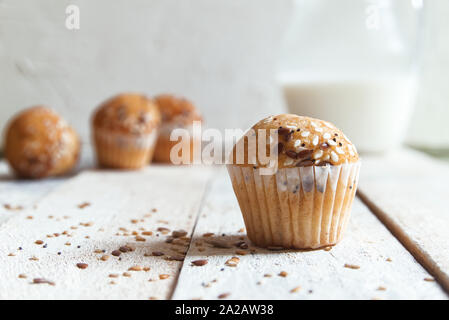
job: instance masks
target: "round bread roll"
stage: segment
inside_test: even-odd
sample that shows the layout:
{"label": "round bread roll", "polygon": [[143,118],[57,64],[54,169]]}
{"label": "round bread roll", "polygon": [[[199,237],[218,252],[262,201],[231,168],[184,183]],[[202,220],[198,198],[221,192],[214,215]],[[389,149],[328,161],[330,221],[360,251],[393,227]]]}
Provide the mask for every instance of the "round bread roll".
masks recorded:
{"label": "round bread roll", "polygon": [[356,192],[358,182],[360,163],[356,148],[341,131],[329,122],[290,114],[284,114],[267,118],[259,122],[248,131],[234,147],[228,168],[234,190],[240,206],[250,240],[257,245],[264,247],[276,247],[300,249],[316,249],[335,245],[341,240],[349,220],[352,205]]}
{"label": "round bread roll", "polygon": [[[180,142],[178,141],[171,141],[170,136],[173,130],[178,129],[184,129],[188,131],[190,138],[188,141],[183,141],[188,145],[180,146],[178,156],[182,159],[183,163],[191,163],[194,158],[194,152],[195,138],[192,129],[194,121],[203,121],[202,117],[196,107],[191,102],[184,98],[178,97],[172,95],[164,94],[156,97],[155,100],[159,108],[162,118],[162,122],[154,156],[154,160],[158,162],[170,163],[173,161],[170,157],[172,148]],[[182,154],[182,150],[187,150],[186,154]],[[199,140],[197,144],[201,148],[201,143]]]}
{"label": "round bread roll", "polygon": [[158,130],[160,123],[160,114],[158,109],[154,102],[143,95],[130,93],[118,95],[104,102],[95,112],[93,119],[93,130],[98,162],[100,166],[111,168],[126,169],[135,169],[142,168],[152,160],[155,145],[157,138]]}
{"label": "round bread roll", "polygon": [[10,165],[19,177],[35,179],[65,174],[74,168],[79,160],[80,148],[80,141],[75,131],[56,113],[51,109],[41,106],[37,106],[26,110],[14,117],[8,125],[5,137],[5,156]]}

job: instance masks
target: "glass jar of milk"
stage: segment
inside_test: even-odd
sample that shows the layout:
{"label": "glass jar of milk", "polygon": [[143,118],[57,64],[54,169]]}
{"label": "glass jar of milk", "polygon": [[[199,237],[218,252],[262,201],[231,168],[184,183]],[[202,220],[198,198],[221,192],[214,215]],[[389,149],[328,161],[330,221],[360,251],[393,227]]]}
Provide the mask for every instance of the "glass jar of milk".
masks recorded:
{"label": "glass jar of milk", "polygon": [[285,99],[290,113],[309,116],[331,121],[344,131],[361,152],[383,152],[399,146],[402,142],[413,107],[417,83],[419,52],[423,21],[424,0],[293,0],[292,21],[286,34],[279,64],[278,80],[283,90]]}

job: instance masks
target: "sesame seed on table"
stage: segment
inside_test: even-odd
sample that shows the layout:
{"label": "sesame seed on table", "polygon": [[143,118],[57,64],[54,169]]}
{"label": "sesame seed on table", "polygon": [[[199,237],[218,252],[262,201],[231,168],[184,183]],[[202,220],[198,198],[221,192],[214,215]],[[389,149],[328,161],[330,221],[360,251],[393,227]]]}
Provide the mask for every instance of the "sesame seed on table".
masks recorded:
{"label": "sesame seed on table", "polygon": [[[412,164],[424,165],[449,178],[449,170],[407,151],[388,160],[364,157],[360,187],[364,197],[379,206],[377,216],[403,220],[402,228],[411,239],[419,239],[420,248],[434,260],[420,263],[435,263],[441,267],[441,272],[429,273],[410,253],[407,240],[400,242],[359,198],[355,199],[351,221],[341,244],[315,251],[300,251],[255,247],[247,237],[241,213],[225,168],[151,166],[138,172],[86,171],[67,179],[45,180],[28,187],[26,182],[15,183],[10,179],[0,180],[0,217],[6,217],[0,225],[0,246],[1,266],[0,298],[43,299],[239,299],[448,299],[440,284],[446,273],[445,256],[438,251],[447,244],[442,243],[437,247],[426,239],[425,231],[408,228],[408,223],[416,218],[412,211],[406,216],[380,192],[377,164],[405,163],[404,156],[416,159]],[[393,179],[389,178],[386,188],[403,205],[408,203],[422,209],[411,199],[401,195]],[[394,166],[403,176],[409,174],[410,166]],[[419,194],[410,183],[405,190],[419,199]],[[47,185],[48,189],[35,195],[27,192]],[[397,237],[399,227],[387,225]],[[428,187],[437,193],[442,184]],[[386,170],[384,175],[394,175],[393,170]],[[425,172],[417,171],[428,181]],[[428,219],[424,219],[426,225],[433,223]]]}

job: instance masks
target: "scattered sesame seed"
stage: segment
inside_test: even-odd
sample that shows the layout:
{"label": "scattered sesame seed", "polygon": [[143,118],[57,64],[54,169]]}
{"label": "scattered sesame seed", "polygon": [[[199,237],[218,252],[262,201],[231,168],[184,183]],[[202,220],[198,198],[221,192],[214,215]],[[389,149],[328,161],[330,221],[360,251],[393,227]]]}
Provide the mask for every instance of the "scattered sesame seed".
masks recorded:
{"label": "scattered sesame seed", "polygon": [[88,266],[88,264],[84,263],[77,263],[76,266],[80,269],[86,269]]}
{"label": "scattered sesame seed", "polygon": [[164,280],[169,278],[170,276],[167,274],[160,274],[159,277],[161,280]]}
{"label": "scattered sesame seed", "polygon": [[285,271],[281,271],[279,274],[280,277],[287,277],[288,275],[289,274]]}
{"label": "scattered sesame seed", "polygon": [[89,202],[85,202],[79,205],[78,206],[79,209],[83,209],[91,205]]}
{"label": "scattered sesame seed", "polygon": [[319,142],[319,137],[317,136],[315,136],[312,142],[314,146],[317,146]]}
{"label": "scattered sesame seed", "polygon": [[142,267],[137,265],[135,266],[133,266],[128,269],[128,271],[142,271]]}
{"label": "scattered sesame seed", "polygon": [[121,255],[121,251],[117,250],[115,250],[110,253],[114,256],[118,256],[117,257]]}
{"label": "scattered sesame seed", "polygon": [[170,229],[163,227],[159,227],[157,230],[157,231],[162,233],[163,234],[168,234],[170,231]]}
{"label": "scattered sesame seed", "polygon": [[24,274],[20,274],[19,273],[18,278],[22,279],[26,279],[28,277]]}
{"label": "scattered sesame seed", "polygon": [[240,261],[240,258],[236,257],[232,257],[232,258],[226,261],[225,265],[231,267],[236,267]]}
{"label": "scattered sesame seed", "polygon": [[54,282],[41,278],[34,278],[33,280],[33,284],[48,284],[52,286],[56,285],[55,284]]}
{"label": "scattered sesame seed", "polygon": [[218,299],[224,299],[230,296],[230,293],[222,293],[224,294],[220,294],[218,297]]}
{"label": "scattered sesame seed", "polygon": [[296,287],[291,290],[290,289],[290,293],[296,293],[300,291],[301,287],[299,286],[297,287]]}
{"label": "scattered sesame seed", "polygon": [[310,132],[308,131],[303,131],[301,134],[302,137],[308,137],[310,134]]}
{"label": "scattered sesame seed", "polygon": [[179,238],[184,237],[188,234],[187,231],[183,230],[177,230],[172,232],[172,236],[175,238]]}
{"label": "scattered sesame seed", "polygon": [[100,259],[103,261],[107,261],[108,260],[110,256],[108,255],[103,255]]}
{"label": "scattered sesame seed", "polygon": [[192,264],[195,266],[203,266],[207,264],[208,262],[207,260],[203,259],[202,260],[198,260],[192,261]]}
{"label": "scattered sesame seed", "polygon": [[345,264],[344,267],[347,268],[356,270],[361,268],[359,267],[361,266],[349,264]]}
{"label": "scattered sesame seed", "polygon": [[128,246],[121,246],[119,249],[119,251],[123,253],[132,252],[133,250],[134,249]]}

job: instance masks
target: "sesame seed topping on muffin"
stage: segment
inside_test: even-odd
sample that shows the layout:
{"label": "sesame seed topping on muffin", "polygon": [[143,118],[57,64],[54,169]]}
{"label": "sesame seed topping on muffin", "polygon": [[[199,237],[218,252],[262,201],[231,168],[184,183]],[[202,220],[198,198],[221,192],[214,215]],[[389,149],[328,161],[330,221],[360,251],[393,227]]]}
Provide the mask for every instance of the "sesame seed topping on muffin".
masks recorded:
{"label": "sesame seed topping on muffin", "polygon": [[191,125],[193,121],[202,121],[202,118],[196,107],[188,100],[182,97],[177,97],[173,95],[164,94],[156,97],[155,100],[156,103],[159,108],[162,118],[162,123],[168,123],[175,122],[180,126],[187,125]]}
{"label": "sesame seed topping on muffin", "polygon": [[131,93],[126,93],[115,96],[104,102],[96,111],[93,119],[94,127],[101,129],[106,129],[115,132],[134,134],[145,134],[152,131],[160,125],[161,116],[155,103],[144,95]]}
{"label": "sesame seed topping on muffin", "polygon": [[[265,133],[268,142],[271,132],[277,132],[278,144],[275,148],[270,144],[266,144],[266,154],[277,151],[278,153],[278,168],[317,166],[338,165],[357,162],[359,158],[356,148],[346,136],[339,129],[329,122],[312,118],[290,114],[284,114],[276,116],[271,116],[260,121],[250,129],[256,133],[257,139],[261,138],[260,135]],[[246,166],[267,167],[268,164],[263,163],[256,159],[255,163],[249,161],[250,157],[245,156],[245,162],[241,164],[235,161],[237,158],[236,153],[238,144],[243,142],[245,147],[245,154],[247,154],[249,141],[247,134],[235,146],[233,152],[233,163],[237,165]],[[259,148],[258,142],[256,147]]]}

